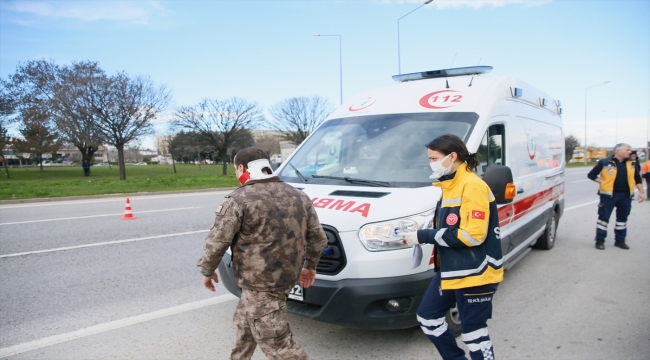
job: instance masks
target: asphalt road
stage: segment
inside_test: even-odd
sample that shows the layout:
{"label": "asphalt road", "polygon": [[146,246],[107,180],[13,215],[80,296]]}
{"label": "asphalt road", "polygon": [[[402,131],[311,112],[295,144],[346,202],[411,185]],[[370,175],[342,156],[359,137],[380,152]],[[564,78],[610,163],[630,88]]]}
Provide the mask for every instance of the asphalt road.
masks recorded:
{"label": "asphalt road", "polygon": [[[230,320],[237,301],[221,286],[215,295],[202,288],[195,264],[201,253],[203,240],[214,219],[214,210],[227,192],[210,192],[132,197],[131,201],[136,220],[123,221],[124,197],[0,206],[0,358],[27,359],[226,359],[234,342],[235,329]],[[550,251],[532,251],[513,268],[509,270],[495,297],[494,317],[489,324],[497,358],[505,359],[649,359],[650,350],[650,202],[634,203],[628,226],[628,242],[633,250],[625,251],[614,247],[611,233],[604,252],[593,248],[597,207],[596,184],[586,180],[587,169],[569,169],[566,173],[566,213],[560,221],[556,246]],[[388,359],[439,358],[436,351],[418,328],[395,331],[363,331],[314,322],[297,316],[291,316],[292,329],[313,359]],[[259,349],[254,359],[265,358]]]}

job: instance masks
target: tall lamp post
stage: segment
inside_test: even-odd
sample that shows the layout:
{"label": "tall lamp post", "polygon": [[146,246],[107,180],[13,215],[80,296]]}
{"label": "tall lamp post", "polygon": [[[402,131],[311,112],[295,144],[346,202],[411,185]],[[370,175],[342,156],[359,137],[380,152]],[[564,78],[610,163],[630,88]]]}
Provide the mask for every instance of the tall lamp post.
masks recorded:
{"label": "tall lamp post", "polygon": [[401,66],[400,47],[400,28],[399,23],[400,25],[400,20],[424,6],[432,2],[434,0],[425,0],[423,4],[401,17],[397,20],[398,40],[398,74],[401,74]]}
{"label": "tall lamp post", "polygon": [[587,90],[591,88],[606,84],[610,82],[611,81],[608,81],[601,83],[585,88],[585,134],[584,141],[585,139],[584,148],[584,164],[587,165],[588,150],[587,139]]}
{"label": "tall lamp post", "polygon": [[618,112],[608,111],[603,111],[603,113],[614,113],[616,118],[615,126],[615,143],[617,146],[618,142],[618,138],[617,136],[618,130]]}
{"label": "tall lamp post", "polygon": [[339,39],[339,48],[340,68],[340,102],[342,105],[342,54],[341,35],[332,34],[328,35],[315,33],[313,36],[325,36],[338,37]]}

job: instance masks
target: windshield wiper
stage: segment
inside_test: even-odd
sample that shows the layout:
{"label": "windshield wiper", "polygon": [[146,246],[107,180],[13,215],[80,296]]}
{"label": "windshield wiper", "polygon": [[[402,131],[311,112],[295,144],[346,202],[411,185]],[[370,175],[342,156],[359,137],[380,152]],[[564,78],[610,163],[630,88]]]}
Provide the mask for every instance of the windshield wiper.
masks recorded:
{"label": "windshield wiper", "polygon": [[368,180],[364,179],[359,179],[348,177],[325,176],[317,175],[312,175],[312,178],[319,178],[332,179],[343,180],[352,183],[366,184],[368,185],[384,187],[390,187],[390,183],[381,181]]}
{"label": "windshield wiper", "polygon": [[290,163],[287,164],[292,167],[295,172],[301,179],[304,183],[307,183],[307,181],[301,173]]}

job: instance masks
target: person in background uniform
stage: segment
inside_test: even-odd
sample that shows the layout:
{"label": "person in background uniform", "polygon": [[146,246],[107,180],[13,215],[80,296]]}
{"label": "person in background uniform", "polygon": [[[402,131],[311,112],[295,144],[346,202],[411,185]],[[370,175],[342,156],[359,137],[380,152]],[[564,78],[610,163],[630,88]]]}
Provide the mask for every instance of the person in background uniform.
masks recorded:
{"label": "person in background uniform", "polygon": [[269,359],[308,359],[307,355],[294,338],[289,326],[286,302],[289,292],[298,281],[303,288],[309,288],[315,281],[316,267],[327,240],[311,201],[306,194],[292,187],[273,175],[267,154],[260,149],[249,147],[237,152],[234,161],[236,175],[242,186],[228,195],[217,209],[215,222],[206,239],[203,255],[197,264],[202,271],[204,287],[214,292],[218,277],[215,272],[226,250],[231,247],[234,276],[242,292],[233,320],[237,328],[237,338],[230,359],[250,359],[258,344]]}
{"label": "person in background uniform", "polygon": [[[636,169],[640,174],[643,179],[643,177],[641,171],[641,166],[638,159],[637,151],[632,149],[629,158],[630,160],[634,161],[634,164]],[[632,197],[632,200],[634,200],[634,194]]]}
{"label": "person in background uniform", "polygon": [[633,161],[637,170],[640,172],[641,166],[638,159],[637,151],[632,149],[629,158],[629,159]]}
{"label": "person in background uniform", "polygon": [[82,167],[84,172],[84,176],[88,177],[89,175],[90,177],[90,164],[88,160],[84,160],[82,164]]}
{"label": "person in background uniform", "polygon": [[598,209],[598,217],[595,242],[595,247],[600,250],[605,250],[604,244],[607,234],[607,227],[612,211],[616,206],[615,246],[624,249],[630,249],[626,242],[626,222],[631,209],[631,204],[634,194],[635,186],[639,191],[639,202],[643,202],[645,198],[640,175],[635,161],[630,159],[631,149],[628,144],[621,143],[616,145],[614,155],[610,158],[601,159],[588,174],[588,178],[600,184],[599,192],[600,198]]}
{"label": "person in background uniform", "polygon": [[435,228],[402,234],[404,241],[411,245],[426,243],[436,245],[438,257],[436,261],[437,271],[423,298],[417,313],[417,319],[423,331],[433,343],[444,359],[465,359],[465,352],[458,347],[455,339],[445,320],[445,313],[457,303],[462,326],[461,337],[469,349],[471,359],[494,359],[493,345],[488,334],[487,321],[492,315],[492,300],[498,284],[503,280],[502,251],[499,235],[500,231],[495,199],[488,185],[473,172],[479,164],[477,153],[470,154],[462,140],[454,135],[442,135],[427,145],[431,168],[438,177],[439,182],[432,184],[442,189],[442,197],[436,208]]}
{"label": "person in background uniform", "polygon": [[641,172],[642,177],[644,177],[646,182],[646,201],[650,201],[650,160],[647,160],[643,165]]}

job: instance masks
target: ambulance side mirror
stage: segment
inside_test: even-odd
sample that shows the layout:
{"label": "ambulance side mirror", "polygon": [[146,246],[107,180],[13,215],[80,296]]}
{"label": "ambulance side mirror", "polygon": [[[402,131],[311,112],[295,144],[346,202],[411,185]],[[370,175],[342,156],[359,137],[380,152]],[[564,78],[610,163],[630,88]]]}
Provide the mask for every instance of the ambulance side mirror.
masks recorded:
{"label": "ambulance side mirror", "polygon": [[496,199],[496,204],[506,204],[512,202],[512,201],[516,195],[516,189],[513,182],[512,170],[508,166],[494,165],[486,166],[485,172],[483,175],[483,180],[487,183]]}

